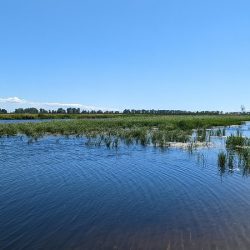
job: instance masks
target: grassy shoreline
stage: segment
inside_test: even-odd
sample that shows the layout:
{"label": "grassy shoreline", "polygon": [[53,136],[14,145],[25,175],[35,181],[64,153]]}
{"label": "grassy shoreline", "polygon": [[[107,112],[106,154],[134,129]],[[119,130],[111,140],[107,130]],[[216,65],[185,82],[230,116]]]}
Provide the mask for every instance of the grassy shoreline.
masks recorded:
{"label": "grassy shoreline", "polygon": [[30,137],[37,138],[46,135],[67,135],[86,136],[90,142],[97,145],[104,144],[108,146],[117,146],[119,141],[123,141],[127,143],[137,142],[143,145],[147,145],[152,144],[156,146],[167,146],[171,142],[188,142],[193,130],[197,129],[199,133],[198,141],[204,141],[204,130],[216,126],[220,126],[239,125],[245,121],[250,120],[250,116],[228,116],[224,115],[216,116],[198,116],[182,115],[178,116],[144,115],[92,115],[91,119],[57,120],[39,123],[28,123],[0,124],[0,136],[14,136],[20,134],[26,135]]}

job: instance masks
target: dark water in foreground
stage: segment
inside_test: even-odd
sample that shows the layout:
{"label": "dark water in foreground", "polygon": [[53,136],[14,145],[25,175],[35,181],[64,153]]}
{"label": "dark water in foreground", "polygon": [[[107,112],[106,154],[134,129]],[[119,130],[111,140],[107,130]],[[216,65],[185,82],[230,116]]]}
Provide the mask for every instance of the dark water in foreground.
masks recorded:
{"label": "dark water in foreground", "polygon": [[184,150],[178,149],[161,150],[152,147],[130,146],[121,146],[118,150],[85,146],[83,138],[46,137],[34,143],[29,144],[26,137],[13,137],[0,139],[0,249],[157,249],[250,249],[250,178],[242,174],[241,170],[236,168],[234,172],[221,175],[217,165],[217,154],[223,146],[223,139],[218,139],[216,148],[200,149],[192,154]]}

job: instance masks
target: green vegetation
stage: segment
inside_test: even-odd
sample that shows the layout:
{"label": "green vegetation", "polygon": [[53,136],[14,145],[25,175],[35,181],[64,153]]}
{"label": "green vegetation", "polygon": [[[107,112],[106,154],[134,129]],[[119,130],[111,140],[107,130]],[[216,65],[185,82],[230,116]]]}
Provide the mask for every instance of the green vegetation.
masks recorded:
{"label": "green vegetation", "polygon": [[243,175],[248,175],[250,172],[250,139],[246,137],[243,137],[239,130],[237,133],[238,134],[227,137],[226,141],[226,145],[227,155],[223,152],[222,152],[218,154],[218,166],[219,166],[222,173],[225,173],[227,169],[229,171],[227,172],[232,172],[235,165],[236,165],[243,171]]}
{"label": "green vegetation", "polygon": [[[187,143],[186,147],[190,152],[198,146],[197,142],[208,142],[211,135],[220,136],[225,136],[225,126],[235,125],[239,125],[250,119],[250,116],[232,115],[172,115],[110,114],[42,114],[4,114],[0,115],[6,117],[7,115],[11,119],[52,119],[51,121],[47,121],[35,123],[30,122],[26,123],[0,124],[0,136],[6,136],[25,135],[29,137],[29,141],[35,140],[45,135],[82,136],[86,137],[86,144],[97,146],[105,145],[109,148],[117,148],[120,142],[127,144],[137,143],[144,146],[151,145],[164,148],[169,146],[175,142]],[[242,169],[244,175],[250,173],[250,139],[242,136],[239,132],[226,138],[226,146],[227,152],[220,152],[218,155],[218,165],[222,173],[228,172],[232,172],[236,165]],[[207,130],[216,126],[222,127],[209,130]],[[193,137],[194,133],[197,136]]]}
{"label": "green vegetation", "polygon": [[[223,113],[224,112],[218,111],[200,111],[194,112],[190,111],[178,110],[153,110],[155,109],[147,110],[143,109],[141,110],[129,109],[125,109],[123,112],[111,110],[107,111],[99,110],[82,110],[79,108],[74,108],[70,107],[66,109],[60,108],[56,110],[46,110],[42,108],[39,109],[32,107],[28,108],[18,108],[13,112],[11,113],[18,114],[130,114],[140,114],[161,115],[219,115]],[[3,109],[0,109],[0,113],[5,114],[7,114],[7,110]],[[242,113],[246,114],[248,113],[242,112]]]}
{"label": "green vegetation", "polygon": [[226,153],[222,152],[221,151],[218,155],[218,166],[223,169],[224,168],[225,168],[227,160],[227,156]]}
{"label": "green vegetation", "polygon": [[237,150],[237,149],[240,150],[242,149],[250,146],[250,139],[238,134],[239,135],[232,135],[227,138],[226,143],[226,147],[230,149]]}
{"label": "green vegetation", "polygon": [[226,172],[226,170],[230,173],[232,172],[235,166],[240,169],[242,170],[243,175],[249,175],[250,171],[250,149],[248,148],[242,148],[242,149],[235,151],[228,150],[227,154],[223,152],[219,153],[218,156],[218,165],[222,174]]}
{"label": "green vegetation", "polygon": [[210,136],[214,136],[221,137],[226,135],[226,129],[224,128],[220,128],[216,129],[210,130]]}
{"label": "green vegetation", "polygon": [[0,107],[0,114],[7,114],[7,110],[5,109],[1,109]]}
{"label": "green vegetation", "polygon": [[0,119],[58,119],[56,118],[63,119],[78,119],[85,118],[96,117],[104,115],[106,118],[107,114],[108,116],[131,115],[156,115],[160,116],[164,115],[171,116],[169,115],[196,116],[214,116],[229,115],[234,116],[238,115],[245,116],[249,116],[250,114],[246,112],[236,113],[224,113],[221,111],[200,111],[192,112],[194,111],[176,110],[155,110],[153,109],[149,110],[141,109],[143,110],[127,109],[123,111],[111,110],[107,111],[99,110],[82,110],[79,108],[74,108],[70,107],[66,109],[60,108],[56,110],[47,110],[42,108],[38,109],[34,107],[28,108],[19,108],[15,109],[15,111],[8,113],[6,109],[0,109]]}
{"label": "green vegetation", "polygon": [[[206,129],[215,126],[223,126],[240,124],[244,121],[250,119],[250,117],[242,116],[223,115],[209,116],[182,116],[138,115],[131,115],[99,114],[91,115],[78,115],[79,119],[60,121],[56,120],[47,122],[33,123],[0,124],[0,136],[9,135],[13,136],[19,134],[23,134],[35,138],[48,134],[57,135],[69,135],[84,136],[88,138],[88,143],[98,145],[105,144],[109,147],[116,147],[120,140],[128,144],[135,142],[144,145],[152,144],[156,146],[164,147],[169,145],[170,142],[189,142],[193,130],[197,128],[198,134],[197,141],[204,141],[206,137]],[[68,114],[61,115],[52,115],[58,119],[67,118]],[[45,114],[37,114],[37,116],[43,115],[43,118],[50,118]],[[75,116],[72,114],[71,118]],[[31,115],[35,116],[36,114]]]}

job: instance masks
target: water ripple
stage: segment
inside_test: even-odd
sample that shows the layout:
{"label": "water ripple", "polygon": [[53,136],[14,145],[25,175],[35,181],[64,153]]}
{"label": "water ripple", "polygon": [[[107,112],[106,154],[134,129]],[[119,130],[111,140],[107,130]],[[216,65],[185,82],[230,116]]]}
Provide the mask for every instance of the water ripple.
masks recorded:
{"label": "water ripple", "polygon": [[109,150],[102,147],[98,148],[85,146],[82,139],[47,137],[29,145],[26,138],[13,137],[0,139],[0,214],[1,222],[0,227],[1,233],[0,237],[1,249],[203,249],[250,249],[250,224],[247,219],[250,214],[250,179],[238,175],[223,177],[218,174],[216,158],[217,149],[204,149],[201,153],[205,155],[206,164],[202,165],[197,159],[198,151],[192,155],[185,151],[177,149],[171,149],[164,151],[150,147],[146,148],[138,146],[127,147],[123,146],[117,150]]}

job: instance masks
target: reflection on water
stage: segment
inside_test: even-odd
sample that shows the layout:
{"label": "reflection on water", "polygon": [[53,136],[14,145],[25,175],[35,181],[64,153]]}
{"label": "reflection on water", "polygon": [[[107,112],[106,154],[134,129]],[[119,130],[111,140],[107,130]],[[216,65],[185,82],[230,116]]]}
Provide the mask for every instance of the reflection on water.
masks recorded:
{"label": "reflection on water", "polygon": [[250,148],[249,127],[249,123],[242,126],[234,127],[230,129],[231,134],[227,136],[224,140],[225,142],[225,146],[222,151],[218,154],[218,164],[221,175],[228,174],[232,174],[236,172],[240,172],[244,176],[248,176],[250,173]]}
{"label": "reflection on water", "polygon": [[[0,138],[0,249],[7,249],[169,249],[250,249],[250,223],[248,219],[250,215],[250,178],[242,178],[242,170],[238,165],[239,158],[233,153],[233,168],[229,171],[228,164],[223,174],[218,166],[218,152],[225,151],[225,139],[223,135],[210,138],[216,145],[212,148],[203,148],[195,150],[191,153],[180,149],[171,149],[162,150],[152,147],[143,147],[136,145],[127,147],[122,145],[116,149],[110,149],[85,145],[88,139],[80,138],[47,137],[30,144],[26,137]],[[226,135],[236,132],[238,128],[232,127],[225,130]],[[245,133],[249,132],[247,125],[239,128]]]}
{"label": "reflection on water", "polygon": [[219,171],[220,171],[222,175],[227,173],[232,174],[236,172],[241,172],[243,176],[248,176],[250,173],[250,150],[246,148],[243,148],[239,150],[232,150],[228,149],[226,153],[223,152],[219,153],[218,160]]}

